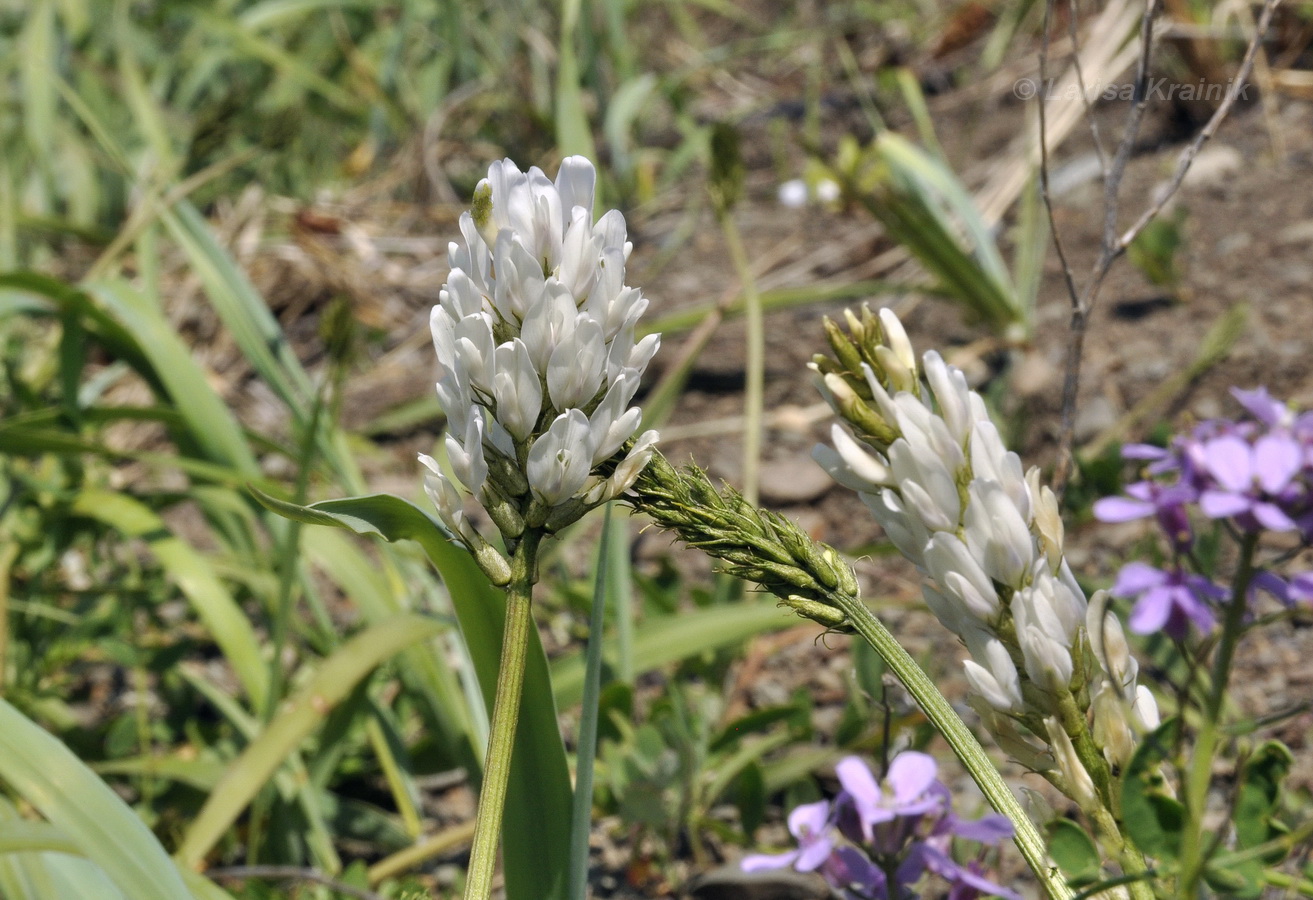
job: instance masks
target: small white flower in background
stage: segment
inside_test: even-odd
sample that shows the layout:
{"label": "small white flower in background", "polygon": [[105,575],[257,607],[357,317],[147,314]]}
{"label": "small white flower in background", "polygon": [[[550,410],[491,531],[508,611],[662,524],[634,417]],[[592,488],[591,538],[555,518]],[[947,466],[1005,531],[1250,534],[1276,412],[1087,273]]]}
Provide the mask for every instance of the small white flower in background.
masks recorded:
{"label": "small white flower in background", "polygon": [[[522,173],[510,159],[494,163],[476,189],[473,208],[459,219],[463,242],[452,242],[447,250],[451,271],[430,320],[439,366],[438,397],[449,422],[446,447],[453,474],[510,539],[527,527],[553,531],[628,489],[651,457],[657,434],[645,431],[622,459],[616,455],[638,428],[642,412],[629,405],[660,340],[655,334],[637,341],[634,327],[648,303],[639,290],[623,284],[629,251],[623,214],[613,209],[594,222],[595,169],[587,159],[572,156],[563,161],[554,183],[538,167]],[[460,493],[433,459],[422,455],[427,491],[447,527],[484,563],[494,552],[468,521]],[[597,467],[615,461],[609,476]]]}
{"label": "small white flower in background", "polygon": [[831,205],[840,199],[842,192],[838,183],[831,179],[823,178],[810,185],[803,179],[791,179],[780,184],[777,191],[777,201],[786,208],[799,209],[814,201],[824,205]]}
{"label": "small white flower in background", "polygon": [[788,208],[801,208],[807,205],[809,198],[809,189],[804,179],[792,179],[781,184],[778,189],[778,203]]}

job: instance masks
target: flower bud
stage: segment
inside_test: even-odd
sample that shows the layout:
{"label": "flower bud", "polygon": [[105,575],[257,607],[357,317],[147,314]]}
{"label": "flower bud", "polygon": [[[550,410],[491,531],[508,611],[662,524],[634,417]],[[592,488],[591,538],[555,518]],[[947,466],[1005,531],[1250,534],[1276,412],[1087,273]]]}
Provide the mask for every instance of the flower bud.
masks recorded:
{"label": "flower bud", "polygon": [[1080,759],[1070,738],[1055,717],[1045,717],[1044,723],[1055,762],[1055,767],[1065,782],[1066,793],[1084,810],[1095,809],[1099,804],[1096,789],[1090,776]]}

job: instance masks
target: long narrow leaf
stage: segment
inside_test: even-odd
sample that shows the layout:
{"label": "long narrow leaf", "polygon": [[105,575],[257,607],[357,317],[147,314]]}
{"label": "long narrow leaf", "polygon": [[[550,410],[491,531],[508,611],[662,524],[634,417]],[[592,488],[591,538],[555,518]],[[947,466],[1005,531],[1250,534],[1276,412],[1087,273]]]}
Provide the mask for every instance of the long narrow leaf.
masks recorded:
{"label": "long narrow leaf", "polygon": [[209,631],[229,662],[255,708],[263,708],[269,688],[269,671],[261,655],[259,642],[246,616],[211,568],[206,558],[186,542],[172,533],[156,513],[140,502],[126,495],[107,491],[86,490],[79,494],[73,506],[74,512],[105,523],[127,536],[138,537],[145,541]]}
{"label": "long narrow leaf", "polygon": [[325,715],[353,689],[375,667],[409,645],[430,638],[441,631],[441,622],[415,615],[404,615],[370,628],[348,641],[323,663],[313,677],[285,703],[263,733],[233,762],[187,831],[176,855],[182,864],[193,867],[198,865],[295,748],[324,722]]}
{"label": "long narrow leaf", "polygon": [[[735,644],[755,635],[796,625],[799,620],[774,604],[760,603],[709,607],[648,622],[639,631],[634,642],[634,671],[640,673],[711,650]],[[576,650],[555,660],[552,665],[552,679],[557,704],[570,707],[582,698],[585,674],[584,655]]]}
{"label": "long narrow leaf", "polygon": [[[568,854],[568,829],[543,824],[568,822],[571,814],[571,787],[546,660],[536,630],[530,630],[520,714],[503,825],[504,861],[508,897],[512,900],[541,900],[560,896],[565,889]],[[503,594],[491,586],[465,550],[452,543],[436,519],[407,501],[386,494],[324,501],[303,508],[253,491],[262,504],[279,513],[305,523],[336,526],[391,541],[407,539],[417,541],[442,574],[476,670],[487,709],[492,710],[505,613]]]}
{"label": "long narrow leaf", "polygon": [[79,851],[100,868],[126,897],[136,900],[189,900],[191,895],[174,863],[147,827],[109,787],[71,753],[65,745],[0,698],[0,777],[78,847]]}
{"label": "long narrow leaf", "polygon": [[577,747],[576,782],[570,830],[571,834],[568,900],[587,900],[589,850],[588,846],[593,802],[593,782],[598,726],[605,607],[608,587],[613,581],[609,573],[612,555],[611,546],[616,536],[613,532],[613,507],[608,503],[598,549],[586,655],[584,692]]}

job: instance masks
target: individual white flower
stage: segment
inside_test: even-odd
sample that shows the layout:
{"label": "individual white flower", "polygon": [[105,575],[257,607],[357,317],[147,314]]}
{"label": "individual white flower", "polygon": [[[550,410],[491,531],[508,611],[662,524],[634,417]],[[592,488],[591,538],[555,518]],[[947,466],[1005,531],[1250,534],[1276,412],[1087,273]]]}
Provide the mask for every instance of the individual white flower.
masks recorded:
{"label": "individual white flower", "polygon": [[1091,701],[1092,731],[1096,742],[1101,745],[1106,759],[1112,764],[1119,767],[1128,763],[1135,749],[1135,737],[1128,722],[1127,702],[1111,684],[1105,681],[1099,687]]}
{"label": "individual white flower", "polygon": [[1099,590],[1091,597],[1087,608],[1086,625],[1092,652],[1100,667],[1120,693],[1132,687],[1136,679],[1138,665],[1132,656],[1122,627],[1118,618],[1108,607],[1109,595],[1106,590]]}
{"label": "individual white flower", "polygon": [[1131,720],[1136,729],[1141,733],[1148,733],[1159,727],[1161,719],[1157,703],[1150,690],[1144,685],[1137,685],[1131,709]]}
{"label": "individual white flower", "polygon": [[593,451],[592,432],[587,417],[579,409],[571,409],[556,418],[546,432],[535,440],[528,454],[526,472],[530,487],[537,498],[546,506],[555,506],[569,499],[582,488],[591,471]]}
{"label": "individual white flower", "polygon": [[929,574],[944,588],[944,592],[957,602],[973,618],[982,624],[993,622],[1000,610],[1000,601],[991,579],[973,556],[965,543],[954,533],[938,532],[929,540],[924,553],[924,561]]}
{"label": "individual white flower", "polygon": [[1055,717],[1047,717],[1044,722],[1057,769],[1066,782],[1069,796],[1084,809],[1096,808],[1099,804],[1095,787],[1089,774],[1080,759],[1071,740]]}
{"label": "individual white flower", "polygon": [[917,363],[914,351],[906,332],[896,314],[890,309],[884,308],[879,311],[879,318],[884,337],[884,345],[890,349],[898,361],[913,377],[917,377]]}
{"label": "individual white flower", "polygon": [[1029,529],[1011,500],[998,482],[984,479],[974,479],[968,487],[968,502],[964,522],[968,546],[990,576],[1001,583],[1014,588],[1022,587],[1030,570],[1036,552]]}
{"label": "individual white flower", "polygon": [[983,697],[991,707],[1001,712],[1020,712],[1025,708],[1018,673],[1005,645],[996,637],[990,636],[982,630],[969,630],[963,636],[974,658],[964,662],[965,675],[972,688]]}

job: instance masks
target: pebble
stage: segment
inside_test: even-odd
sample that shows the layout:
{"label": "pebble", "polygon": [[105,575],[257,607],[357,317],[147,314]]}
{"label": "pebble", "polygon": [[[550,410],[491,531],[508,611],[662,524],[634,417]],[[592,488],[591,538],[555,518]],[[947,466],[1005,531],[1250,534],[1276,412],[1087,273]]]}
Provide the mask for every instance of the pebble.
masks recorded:
{"label": "pebble", "polygon": [[1276,242],[1282,244],[1307,243],[1313,243],[1313,218],[1289,225],[1281,229],[1276,236]]}
{"label": "pebble", "polygon": [[791,456],[763,462],[759,472],[760,495],[765,502],[786,505],[807,503],[818,499],[834,487],[835,481],[807,454],[798,454]]}
{"label": "pebble", "polygon": [[1045,355],[1037,351],[1027,352],[1011,372],[1011,382],[1013,390],[1019,397],[1028,398],[1045,395],[1055,388],[1058,382],[1058,371],[1055,365],[1047,359]]}
{"label": "pebble", "polygon": [[824,900],[831,896],[826,883],[818,875],[799,873],[787,868],[749,873],[742,871],[737,864],[729,864],[710,871],[698,878],[688,891],[688,895],[696,900]]}
{"label": "pebble", "polygon": [[1103,396],[1097,396],[1083,403],[1075,418],[1074,427],[1074,435],[1077,442],[1081,443],[1095,438],[1117,422],[1119,413],[1110,400]]}
{"label": "pebble", "polygon": [[1238,149],[1224,144],[1212,144],[1204,149],[1198,154],[1183,180],[1182,188],[1208,187],[1221,188],[1227,180],[1236,175],[1244,167],[1244,156]]}

